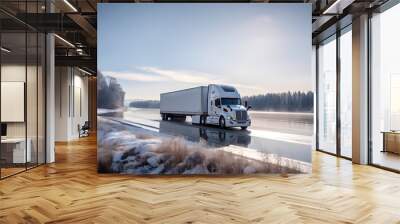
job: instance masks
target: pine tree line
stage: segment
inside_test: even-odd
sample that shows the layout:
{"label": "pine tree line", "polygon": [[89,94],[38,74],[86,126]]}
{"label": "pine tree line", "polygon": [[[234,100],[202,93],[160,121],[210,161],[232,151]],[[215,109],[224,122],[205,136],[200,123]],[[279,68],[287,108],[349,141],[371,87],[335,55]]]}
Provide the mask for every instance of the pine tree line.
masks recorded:
{"label": "pine tree line", "polygon": [[247,101],[250,106],[255,110],[276,111],[302,112],[312,112],[314,104],[314,95],[312,91],[305,92],[295,91],[297,92],[292,92],[288,92],[278,93],[270,93],[252,96],[247,96],[242,98],[242,102]]}

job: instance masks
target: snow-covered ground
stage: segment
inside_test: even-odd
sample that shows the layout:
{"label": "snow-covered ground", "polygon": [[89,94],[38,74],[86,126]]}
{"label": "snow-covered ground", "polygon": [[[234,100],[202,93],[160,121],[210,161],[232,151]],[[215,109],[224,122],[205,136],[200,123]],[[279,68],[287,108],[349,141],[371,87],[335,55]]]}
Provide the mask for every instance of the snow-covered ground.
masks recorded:
{"label": "snow-covered ground", "polygon": [[205,142],[195,142],[189,141],[183,138],[173,136],[155,131],[156,128],[141,124],[141,126],[129,121],[125,121],[120,118],[99,117],[98,144],[99,172],[108,172],[134,174],[142,175],[143,174],[240,174],[263,173],[305,173],[311,171],[311,164],[282,157],[275,154],[266,154],[254,149],[235,146],[216,147],[216,148],[208,146]]}

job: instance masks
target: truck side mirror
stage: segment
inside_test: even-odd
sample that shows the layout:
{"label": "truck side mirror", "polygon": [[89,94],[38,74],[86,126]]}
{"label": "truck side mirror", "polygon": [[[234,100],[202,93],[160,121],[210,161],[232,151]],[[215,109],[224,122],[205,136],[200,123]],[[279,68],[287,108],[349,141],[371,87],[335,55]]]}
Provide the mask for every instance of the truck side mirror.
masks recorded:
{"label": "truck side mirror", "polygon": [[249,102],[245,101],[244,104],[244,105],[247,109],[248,106],[248,103]]}

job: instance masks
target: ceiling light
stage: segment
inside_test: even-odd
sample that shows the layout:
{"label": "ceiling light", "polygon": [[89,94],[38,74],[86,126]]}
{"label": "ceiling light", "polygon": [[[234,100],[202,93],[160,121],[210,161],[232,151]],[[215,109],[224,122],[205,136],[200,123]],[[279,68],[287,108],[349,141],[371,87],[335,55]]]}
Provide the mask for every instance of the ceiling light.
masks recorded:
{"label": "ceiling light", "polygon": [[356,0],[337,0],[327,8],[322,14],[342,14],[344,9],[353,3]]}
{"label": "ceiling light", "polygon": [[323,14],[328,14],[333,8],[337,6],[337,5],[340,1],[341,0],[336,0],[336,1],[325,10],[324,10]]}
{"label": "ceiling light", "polygon": [[6,48],[2,47],[1,46],[1,51],[3,51],[7,53],[10,53],[12,51]]}
{"label": "ceiling light", "polygon": [[79,55],[83,55],[84,54],[83,49],[79,48],[77,48],[76,51],[78,54]]}
{"label": "ceiling light", "polygon": [[64,3],[68,5],[74,12],[78,12],[78,11],[68,0],[64,0]]}
{"label": "ceiling light", "polygon": [[78,67],[78,71],[79,70],[84,73],[90,76],[93,74],[89,72]]}
{"label": "ceiling light", "polygon": [[74,45],[70,42],[60,36],[56,34],[53,35],[68,45],[73,48],[75,48],[75,45]]}

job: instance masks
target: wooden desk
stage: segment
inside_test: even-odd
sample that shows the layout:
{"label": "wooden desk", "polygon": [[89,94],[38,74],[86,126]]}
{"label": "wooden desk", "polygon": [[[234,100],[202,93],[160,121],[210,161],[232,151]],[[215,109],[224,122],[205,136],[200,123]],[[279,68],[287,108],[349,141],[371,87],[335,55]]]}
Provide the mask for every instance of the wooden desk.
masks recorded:
{"label": "wooden desk", "polygon": [[400,131],[385,131],[380,133],[383,133],[383,148],[382,152],[390,152],[398,154],[400,154]]}
{"label": "wooden desk", "polygon": [[19,163],[31,162],[31,139],[28,138],[26,142],[28,143],[25,152],[25,138],[6,138],[1,140],[2,149],[1,147],[2,153],[1,151],[2,159],[3,159],[8,163],[21,164]]}

